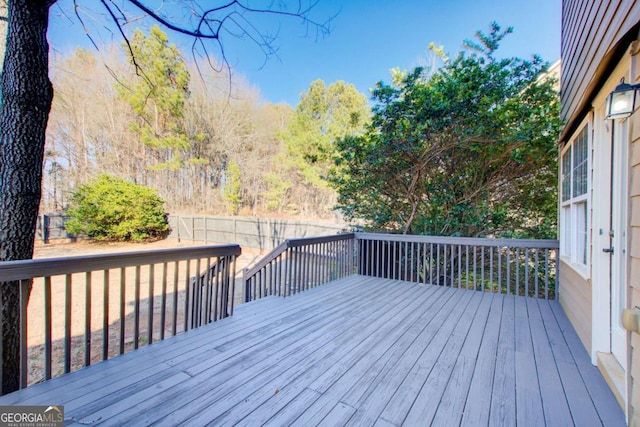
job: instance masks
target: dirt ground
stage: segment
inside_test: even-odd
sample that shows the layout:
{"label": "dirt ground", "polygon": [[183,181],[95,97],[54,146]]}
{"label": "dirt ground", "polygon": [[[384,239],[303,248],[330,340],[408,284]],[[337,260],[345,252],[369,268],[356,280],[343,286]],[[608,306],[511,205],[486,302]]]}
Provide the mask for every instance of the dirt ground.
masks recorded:
{"label": "dirt ground", "polygon": [[[149,319],[152,314],[152,339],[156,342],[164,331],[165,336],[184,330],[186,277],[195,277],[198,268],[202,271],[207,269],[192,262],[187,272],[186,263],[174,264],[169,262],[163,272],[163,264],[155,265],[152,273],[149,267],[143,266],[138,273],[132,268],[95,272],[88,276],[84,273],[51,277],[51,288],[52,376],[64,373],[65,335],[65,305],[66,285],[71,287],[71,316],[70,329],[71,343],[70,360],[72,371],[81,368],[85,363],[86,348],[90,348],[90,359],[92,364],[101,361],[103,356],[105,323],[108,331],[107,345],[109,358],[120,353],[121,336],[124,336],[125,352],[134,347],[135,276],[139,273],[139,347],[149,343]],[[97,254],[118,253],[180,247],[202,246],[202,242],[177,241],[177,239],[167,239],[160,241],[145,243],[98,243],[85,241],[46,244],[36,243],[34,258],[55,258]],[[45,316],[44,279],[35,279],[28,305],[28,340],[29,384],[44,380],[44,322]],[[241,303],[243,293],[242,270],[260,259],[265,254],[256,249],[242,248],[242,255],[236,259],[235,305]],[[163,280],[167,277],[166,298],[162,298]],[[172,282],[174,268],[178,270],[179,282]],[[121,296],[125,302],[124,314],[121,311]],[[85,336],[87,328],[92,332],[88,341]],[[153,284],[149,281],[150,274],[154,274]],[[164,325],[160,321],[164,312]],[[148,304],[153,300],[152,311]],[[126,279],[121,283],[121,275]]]}

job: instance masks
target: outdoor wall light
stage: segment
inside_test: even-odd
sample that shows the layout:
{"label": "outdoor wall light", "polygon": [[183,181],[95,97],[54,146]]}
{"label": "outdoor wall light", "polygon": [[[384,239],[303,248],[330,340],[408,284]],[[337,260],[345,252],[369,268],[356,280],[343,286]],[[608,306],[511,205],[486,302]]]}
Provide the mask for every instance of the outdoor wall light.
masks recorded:
{"label": "outdoor wall light", "polygon": [[640,84],[636,85],[631,85],[625,82],[623,77],[620,82],[620,83],[608,97],[607,102],[607,113],[605,119],[612,119],[627,118],[635,111],[636,95],[636,91],[640,86]]}

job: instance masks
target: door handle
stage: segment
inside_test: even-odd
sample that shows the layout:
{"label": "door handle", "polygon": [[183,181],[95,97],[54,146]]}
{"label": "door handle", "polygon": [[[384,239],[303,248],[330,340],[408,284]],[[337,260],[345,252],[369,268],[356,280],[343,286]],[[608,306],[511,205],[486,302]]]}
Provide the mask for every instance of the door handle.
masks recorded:
{"label": "door handle", "polygon": [[605,253],[613,254],[614,252],[614,248],[612,247],[608,248],[604,248],[601,250]]}

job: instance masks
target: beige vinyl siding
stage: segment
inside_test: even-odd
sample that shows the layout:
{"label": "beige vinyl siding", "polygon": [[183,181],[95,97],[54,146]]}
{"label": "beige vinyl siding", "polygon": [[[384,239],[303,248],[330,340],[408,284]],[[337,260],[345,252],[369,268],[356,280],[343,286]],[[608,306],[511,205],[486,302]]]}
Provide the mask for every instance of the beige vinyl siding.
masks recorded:
{"label": "beige vinyl siding", "polygon": [[562,86],[561,94],[562,110],[561,115],[567,124],[564,132],[570,132],[575,121],[580,120],[605,72],[618,43],[640,20],[640,2],[632,0],[597,0],[593,1],[573,0],[564,0],[562,10],[562,27],[561,56],[563,61],[561,78]]}
{"label": "beige vinyl siding", "polygon": [[[629,195],[630,199],[629,207],[630,227],[631,231],[629,245],[630,250],[629,257],[629,272],[628,276],[629,292],[629,307],[640,306],[640,113],[636,112],[632,117],[630,125],[631,126],[630,169]],[[640,426],[640,334],[631,333],[629,368],[630,372],[630,384],[628,384],[630,413],[629,414],[629,425]],[[638,77],[640,68],[633,71]],[[640,67],[637,61],[634,66]]]}
{"label": "beige vinyl siding", "polygon": [[579,274],[569,265],[561,260],[559,269],[560,282],[561,286],[559,294],[559,301],[586,349],[590,354],[591,348],[592,318],[592,291],[591,282],[585,279]]}

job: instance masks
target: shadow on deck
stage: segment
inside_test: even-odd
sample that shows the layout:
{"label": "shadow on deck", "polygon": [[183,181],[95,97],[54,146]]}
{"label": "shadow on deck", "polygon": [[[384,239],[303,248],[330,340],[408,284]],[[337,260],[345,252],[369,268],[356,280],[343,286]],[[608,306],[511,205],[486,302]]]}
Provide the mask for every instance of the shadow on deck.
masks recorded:
{"label": "shadow on deck", "polygon": [[269,297],[237,307],[233,316],[106,361],[0,398],[0,405],[64,404],[67,423],[118,425],[128,424],[195,425],[374,425],[378,426],[421,425],[624,425],[624,415],[597,369],[591,365],[587,354],[557,301],[472,291],[361,276],[352,276],[288,297]]}

